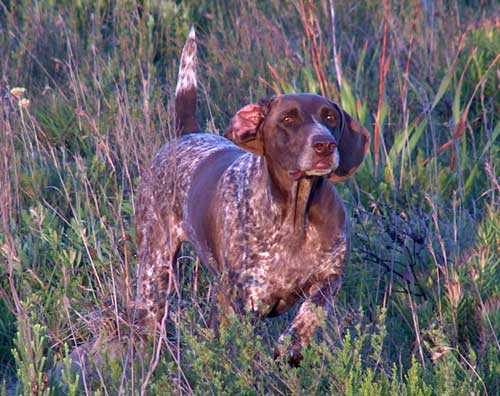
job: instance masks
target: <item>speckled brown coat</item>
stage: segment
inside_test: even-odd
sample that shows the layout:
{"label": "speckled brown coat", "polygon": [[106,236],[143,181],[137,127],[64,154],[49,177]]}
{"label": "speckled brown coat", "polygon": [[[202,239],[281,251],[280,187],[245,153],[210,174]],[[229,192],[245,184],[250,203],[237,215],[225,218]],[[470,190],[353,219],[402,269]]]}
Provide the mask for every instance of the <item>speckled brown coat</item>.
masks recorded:
{"label": "speckled brown coat", "polygon": [[299,311],[285,335],[291,335],[290,359],[297,361],[301,348],[307,344],[323,317],[339,286],[348,249],[348,226],[344,207],[333,184],[350,176],[360,164],[369,145],[369,134],[335,104],[320,96],[308,94],[283,95],[259,104],[247,105],[235,115],[224,137],[206,133],[198,133],[194,114],[196,99],[196,47],[192,33],[183,51],[176,102],[179,128],[183,136],[166,144],[157,155],[142,180],[138,195],[136,219],[139,249],[138,288],[138,304],[147,311],[151,323],[159,323],[169,294],[175,287],[173,264],[181,242],[189,241],[204,264],[222,278],[217,298],[224,312],[252,312],[261,317],[280,315],[290,309],[296,302],[301,301]]}

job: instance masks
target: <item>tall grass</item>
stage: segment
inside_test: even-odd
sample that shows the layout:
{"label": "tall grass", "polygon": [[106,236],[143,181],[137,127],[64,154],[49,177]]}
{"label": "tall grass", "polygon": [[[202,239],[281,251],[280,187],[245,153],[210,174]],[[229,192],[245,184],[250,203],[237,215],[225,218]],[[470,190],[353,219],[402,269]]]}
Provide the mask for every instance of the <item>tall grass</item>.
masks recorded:
{"label": "tall grass", "polygon": [[[199,4],[195,1],[0,1],[0,210],[0,378],[4,380],[3,392],[26,394],[127,394],[131,393],[262,394],[498,394],[500,373],[498,242],[499,238],[498,185],[498,79],[500,43],[498,8],[494,2],[431,1],[376,2],[212,0]],[[135,288],[134,192],[140,175],[156,151],[170,136],[173,91],[180,49],[193,22],[200,36],[200,106],[204,128],[218,134],[238,108],[265,95],[303,91],[321,93],[337,101],[372,133],[374,145],[355,179],[338,187],[349,208],[352,225],[352,250],[343,286],[332,315],[296,370],[272,358],[273,344],[290,317],[256,322],[251,318],[228,318],[215,335],[207,326],[210,290],[215,282],[186,246],[179,268],[182,296],[171,303],[173,314],[160,358],[155,363],[153,341],[140,338],[130,308]]]}

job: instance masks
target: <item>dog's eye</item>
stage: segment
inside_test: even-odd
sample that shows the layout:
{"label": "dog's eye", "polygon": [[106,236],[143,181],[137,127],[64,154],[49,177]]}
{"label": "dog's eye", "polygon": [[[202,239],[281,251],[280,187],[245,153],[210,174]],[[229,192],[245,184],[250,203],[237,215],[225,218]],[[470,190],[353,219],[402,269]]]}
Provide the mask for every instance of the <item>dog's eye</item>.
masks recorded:
{"label": "dog's eye", "polygon": [[327,113],[326,115],[325,113],[324,119],[326,122],[333,125],[334,124],[336,124],[337,119],[335,115],[332,113]]}
{"label": "dog's eye", "polygon": [[285,115],[282,119],[282,123],[286,125],[290,125],[294,123],[296,121],[296,117],[294,115],[288,114],[289,115]]}

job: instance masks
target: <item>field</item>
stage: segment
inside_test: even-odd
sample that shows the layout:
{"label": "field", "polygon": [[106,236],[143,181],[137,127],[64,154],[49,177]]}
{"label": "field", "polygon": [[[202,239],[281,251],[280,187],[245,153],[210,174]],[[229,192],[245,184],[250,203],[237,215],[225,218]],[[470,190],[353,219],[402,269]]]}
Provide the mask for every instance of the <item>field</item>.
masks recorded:
{"label": "field", "polygon": [[[0,395],[152,394],[441,395],[498,395],[500,391],[499,157],[500,67],[500,8],[495,1],[478,0],[430,1],[237,0],[175,1],[167,0],[0,0]],[[187,245],[179,262],[180,294],[172,298],[168,342],[159,350],[157,342],[139,337],[129,309],[135,293],[136,249],[134,223],[134,197],[141,173],[160,146],[172,136],[173,98],[180,52],[191,25],[197,28],[199,55],[199,119],[204,129],[220,135],[237,109],[262,97],[280,93],[315,92],[336,101],[370,131],[372,142],[369,154],[353,180],[337,185],[352,222],[352,249],[342,288],[328,320],[296,369],[273,359],[273,347],[292,315],[260,321],[245,317],[229,317],[216,334],[205,324],[210,307],[207,297],[214,281]],[[89,368],[85,373],[75,367],[79,356],[85,356]]]}

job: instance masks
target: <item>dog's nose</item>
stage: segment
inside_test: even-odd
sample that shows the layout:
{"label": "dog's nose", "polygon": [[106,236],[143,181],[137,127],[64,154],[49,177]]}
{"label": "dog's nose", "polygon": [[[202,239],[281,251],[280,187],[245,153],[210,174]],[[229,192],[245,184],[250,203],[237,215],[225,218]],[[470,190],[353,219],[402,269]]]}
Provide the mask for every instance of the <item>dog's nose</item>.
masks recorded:
{"label": "dog's nose", "polygon": [[323,135],[315,135],[312,139],[312,147],[317,154],[324,156],[332,154],[334,150],[337,145],[335,140],[333,136]]}

